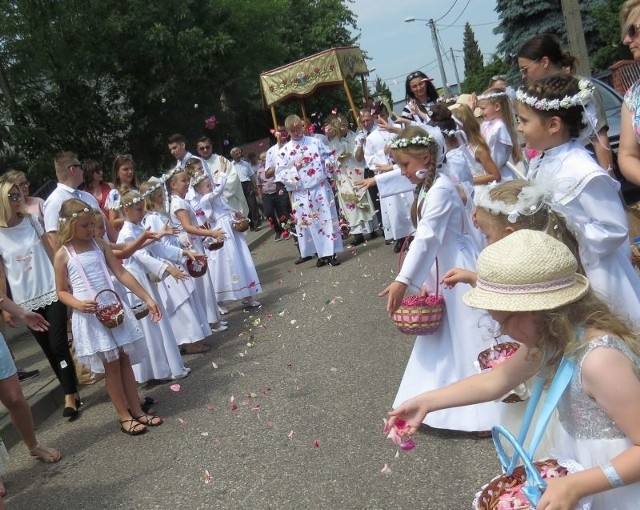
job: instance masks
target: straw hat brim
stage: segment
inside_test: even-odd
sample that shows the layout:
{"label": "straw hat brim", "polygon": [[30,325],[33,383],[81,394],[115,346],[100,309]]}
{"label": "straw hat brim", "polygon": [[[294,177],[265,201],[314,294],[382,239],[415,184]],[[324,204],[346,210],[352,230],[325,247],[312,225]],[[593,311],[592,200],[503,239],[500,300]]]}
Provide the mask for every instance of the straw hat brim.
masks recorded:
{"label": "straw hat brim", "polygon": [[570,287],[544,292],[514,293],[501,293],[476,287],[462,296],[464,303],[471,307],[488,310],[518,312],[551,310],[576,301],[587,293],[589,286],[587,278],[579,274],[575,274],[575,281]]}

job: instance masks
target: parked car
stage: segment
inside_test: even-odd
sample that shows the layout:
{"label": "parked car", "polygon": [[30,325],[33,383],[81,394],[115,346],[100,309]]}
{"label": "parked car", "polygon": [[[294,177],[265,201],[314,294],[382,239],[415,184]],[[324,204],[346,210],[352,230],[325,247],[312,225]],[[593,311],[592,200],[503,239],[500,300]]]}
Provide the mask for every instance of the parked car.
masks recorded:
{"label": "parked car", "polygon": [[621,110],[623,101],[623,97],[612,87],[603,81],[596,79],[591,79],[602,100],[607,117],[609,129],[608,134],[611,147],[614,154],[615,161],[614,170],[616,177],[621,184],[621,190],[625,203],[629,205],[640,201],[640,187],[627,181],[621,173],[617,164],[617,155],[619,144],[621,120]]}

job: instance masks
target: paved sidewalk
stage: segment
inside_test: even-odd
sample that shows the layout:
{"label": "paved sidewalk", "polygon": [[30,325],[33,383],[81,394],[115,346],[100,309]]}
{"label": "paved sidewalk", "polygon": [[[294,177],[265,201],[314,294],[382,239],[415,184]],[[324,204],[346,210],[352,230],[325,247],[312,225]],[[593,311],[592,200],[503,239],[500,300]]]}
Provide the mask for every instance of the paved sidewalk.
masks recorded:
{"label": "paved sidewalk", "polygon": [[[60,411],[64,401],[64,394],[47,360],[35,339],[25,327],[11,328],[5,325],[1,330],[13,354],[17,368],[25,370],[40,370],[40,375],[28,381],[21,383],[23,392],[30,405],[36,426],[53,413]],[[8,449],[21,441],[11,422],[6,408],[0,403],[0,434]],[[259,232],[247,231],[247,240],[250,250],[254,249],[260,244],[267,241],[273,241],[274,233],[269,227],[264,225]],[[80,387],[81,396],[84,403],[95,398],[100,398],[107,393],[102,380],[92,385]]]}

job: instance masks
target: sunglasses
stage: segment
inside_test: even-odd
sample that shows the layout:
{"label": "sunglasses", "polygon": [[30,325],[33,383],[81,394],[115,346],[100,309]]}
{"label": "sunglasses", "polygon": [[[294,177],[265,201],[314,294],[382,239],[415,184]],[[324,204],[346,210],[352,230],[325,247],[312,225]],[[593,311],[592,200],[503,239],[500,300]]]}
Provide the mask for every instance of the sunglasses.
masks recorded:
{"label": "sunglasses", "polygon": [[22,194],[18,193],[10,193],[7,195],[10,200],[14,202],[19,202],[22,198]]}
{"label": "sunglasses", "polygon": [[634,39],[637,33],[640,28],[640,23],[634,23],[636,24],[631,24],[627,29],[626,34],[630,39]]}
{"label": "sunglasses", "polygon": [[26,181],[26,182],[15,184],[19,187],[25,189],[23,188],[28,188],[30,186],[30,182]]}
{"label": "sunglasses", "polygon": [[416,78],[426,78],[426,76],[421,72],[413,72],[407,76],[407,81],[410,81]]}
{"label": "sunglasses", "polygon": [[522,75],[526,75],[528,71],[528,70],[534,63],[538,62],[539,59],[535,59],[537,60],[534,60],[528,65],[527,66],[519,67],[519,70]]}
{"label": "sunglasses", "polygon": [[199,149],[197,150],[210,150],[213,148],[210,146],[202,146],[197,148]]}

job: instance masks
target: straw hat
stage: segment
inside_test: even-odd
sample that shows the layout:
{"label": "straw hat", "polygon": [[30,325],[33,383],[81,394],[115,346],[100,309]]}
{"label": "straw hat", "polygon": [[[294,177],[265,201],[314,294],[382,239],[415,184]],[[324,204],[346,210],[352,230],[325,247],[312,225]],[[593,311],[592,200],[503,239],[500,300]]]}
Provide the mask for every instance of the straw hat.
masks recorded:
{"label": "straw hat", "polygon": [[463,296],[463,302],[472,307],[498,311],[537,311],[553,309],[576,301],[587,293],[589,282],[585,277],[577,273],[577,261],[570,251],[563,243],[540,231],[518,230],[483,250],[478,258],[477,265],[477,286]]}

